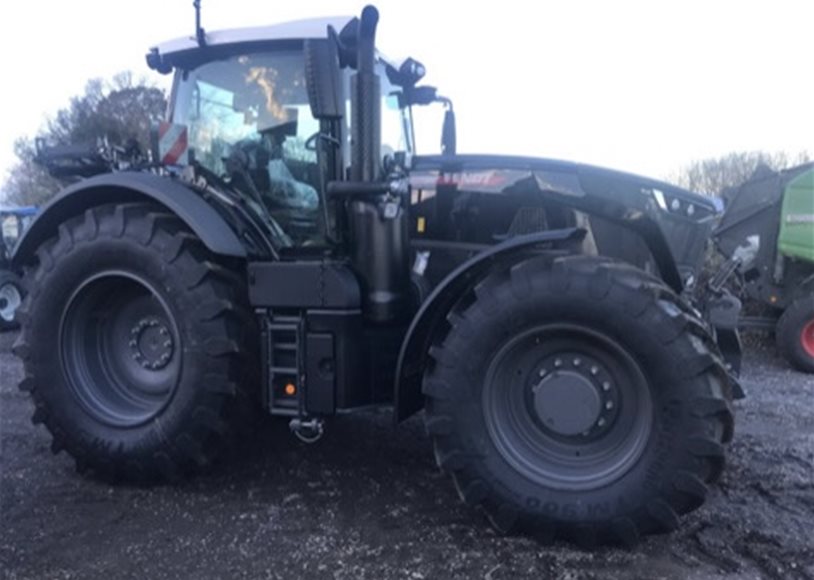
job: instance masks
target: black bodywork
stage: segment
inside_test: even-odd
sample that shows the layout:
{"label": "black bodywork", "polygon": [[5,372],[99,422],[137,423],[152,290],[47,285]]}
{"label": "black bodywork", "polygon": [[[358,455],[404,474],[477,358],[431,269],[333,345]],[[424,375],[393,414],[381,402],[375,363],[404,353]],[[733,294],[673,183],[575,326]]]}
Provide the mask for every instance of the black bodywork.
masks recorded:
{"label": "black bodywork", "polygon": [[[429,348],[451,305],[497,263],[518,260],[537,250],[559,248],[564,252],[590,253],[622,259],[661,277],[679,294],[698,272],[715,211],[707,199],[656,181],[594,167],[544,159],[472,156],[452,157],[415,157],[408,173],[410,203],[400,215],[397,231],[410,231],[407,251],[411,265],[419,253],[429,253],[426,270],[406,284],[401,280],[411,275],[402,263],[400,276],[386,275],[373,283],[402,287],[397,313],[381,322],[363,298],[372,291],[364,272],[389,272],[393,267],[392,252],[353,256],[352,244],[317,253],[264,250],[262,245],[245,241],[252,226],[193,182],[141,172],[125,172],[94,177],[67,189],[43,211],[19,246],[14,260],[24,263],[66,216],[81,214],[86,208],[113,200],[123,202],[150,199],[177,214],[214,254],[246,260],[250,302],[259,316],[264,337],[266,404],[271,412],[292,415],[323,415],[373,404],[396,403],[396,415],[401,420],[421,408],[420,378]],[[298,359],[281,364],[274,363],[274,343],[285,343],[285,327],[302,347]],[[356,248],[381,247],[377,218],[363,212],[358,219],[374,233]],[[685,207],[694,204],[693,216],[660,207],[653,190]],[[284,405],[281,389],[289,379],[300,383],[300,399]],[[352,217],[351,203],[367,207],[371,201],[356,200],[344,202]],[[289,369],[288,374],[270,371],[274,367]]]}
{"label": "black bodywork", "polygon": [[[18,266],[34,259],[36,250],[67,219],[99,204],[148,201],[175,213],[214,255],[239,265],[248,280],[248,297],[260,325],[264,404],[270,413],[295,417],[323,416],[371,405],[394,403],[398,420],[422,408],[419,376],[449,309],[493,267],[521,259],[538,250],[600,255],[626,261],[660,278],[679,295],[694,284],[715,216],[715,207],[703,197],[654,180],[595,167],[547,159],[463,155],[382,157],[378,140],[379,80],[373,68],[376,15],[366,9],[359,21],[354,20],[338,36],[331,30],[328,40],[283,43],[286,48],[304,48],[311,106],[321,128],[316,151],[328,175],[321,192],[329,243],[326,247],[290,247],[272,223],[261,221],[235,186],[193,165],[182,172],[150,169],[102,174],[68,188],[46,207],[18,246],[14,259]],[[335,145],[348,141],[342,131],[338,63],[353,69],[349,167],[345,167]],[[147,59],[157,71],[193,65],[240,49],[202,46],[168,61],[153,53]],[[405,95],[422,95],[420,88],[405,84]],[[447,154],[454,149],[454,136],[447,135]]]}

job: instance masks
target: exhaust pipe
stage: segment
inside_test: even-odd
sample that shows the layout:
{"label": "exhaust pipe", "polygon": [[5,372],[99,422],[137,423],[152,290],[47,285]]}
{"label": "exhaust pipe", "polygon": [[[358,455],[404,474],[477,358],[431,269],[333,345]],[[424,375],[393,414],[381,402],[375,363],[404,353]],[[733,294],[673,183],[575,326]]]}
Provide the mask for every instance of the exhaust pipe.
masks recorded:
{"label": "exhaust pipe", "polygon": [[351,177],[353,181],[373,181],[377,179],[381,148],[380,123],[380,108],[381,104],[379,79],[375,71],[375,37],[379,14],[375,7],[368,5],[363,9],[358,29],[357,46],[357,71],[351,78],[351,88],[353,96],[351,111],[351,148],[352,152]]}

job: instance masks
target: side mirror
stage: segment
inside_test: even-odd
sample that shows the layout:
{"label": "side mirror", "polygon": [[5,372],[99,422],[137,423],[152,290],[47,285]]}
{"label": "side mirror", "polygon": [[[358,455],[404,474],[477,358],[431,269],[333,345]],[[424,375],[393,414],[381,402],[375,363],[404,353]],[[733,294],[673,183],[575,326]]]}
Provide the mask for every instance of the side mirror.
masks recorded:
{"label": "side mirror", "polygon": [[309,102],[312,114],[315,119],[338,119],[344,115],[337,46],[335,41],[328,39],[312,39],[305,41],[305,73]]}
{"label": "side mirror", "polygon": [[386,73],[391,83],[395,85],[400,86],[406,89],[414,87],[426,74],[426,69],[423,64],[412,58],[407,58],[397,69],[388,64],[386,67]]}

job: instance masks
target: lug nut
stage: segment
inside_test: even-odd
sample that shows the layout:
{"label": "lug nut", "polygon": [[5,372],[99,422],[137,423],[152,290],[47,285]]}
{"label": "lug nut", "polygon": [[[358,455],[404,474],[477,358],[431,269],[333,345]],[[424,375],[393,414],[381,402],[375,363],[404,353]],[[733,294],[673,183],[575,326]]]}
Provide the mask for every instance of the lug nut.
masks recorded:
{"label": "lug nut", "polygon": [[580,358],[577,358],[573,359],[573,365],[574,367],[578,367],[580,366],[582,362]]}
{"label": "lug nut", "polygon": [[559,368],[560,367],[561,367],[563,363],[561,359],[557,358],[559,359],[555,359],[554,366]]}
{"label": "lug nut", "polygon": [[590,373],[595,376],[598,374],[599,370],[597,366],[592,366],[590,370]]}
{"label": "lug nut", "polygon": [[546,376],[547,372],[548,371],[544,368],[539,370],[538,376],[542,378],[542,377]]}
{"label": "lug nut", "polygon": [[604,418],[600,418],[597,422],[597,426],[599,427],[603,427],[606,423],[605,419]]}
{"label": "lug nut", "polygon": [[613,407],[614,406],[613,401],[607,401],[605,405],[605,407],[607,410],[611,410]]}
{"label": "lug nut", "polygon": [[611,387],[611,386],[610,382],[606,381],[602,383],[602,387],[604,391],[609,391]]}

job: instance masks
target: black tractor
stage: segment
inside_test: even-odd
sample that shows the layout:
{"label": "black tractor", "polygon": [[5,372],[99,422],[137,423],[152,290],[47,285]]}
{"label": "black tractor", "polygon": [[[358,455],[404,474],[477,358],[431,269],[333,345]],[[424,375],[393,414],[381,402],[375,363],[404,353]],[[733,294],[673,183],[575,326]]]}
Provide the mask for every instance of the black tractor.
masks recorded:
{"label": "black tractor", "polygon": [[[545,159],[456,154],[452,101],[420,83],[425,68],[417,61],[389,62],[375,48],[377,9],[367,6],[359,18],[305,21],[268,27],[198,34],[156,47],[146,57],[151,69],[174,76],[169,115],[156,132],[151,161],[108,163],[108,168],[65,189],[38,217],[16,249],[15,264],[27,266],[28,295],[22,307],[23,330],[14,350],[26,365],[21,388],[30,392],[37,408],[33,419],[51,431],[54,451],[67,450],[82,470],[107,480],[164,481],[205,469],[223,454],[257,409],[288,421],[293,432],[307,442],[321,437],[331,416],[392,404],[396,423],[422,411],[439,467],[450,475],[463,501],[482,508],[497,529],[581,542],[633,544],[643,534],[674,530],[682,515],[700,506],[724,467],[724,445],[733,437],[732,397],[739,394],[737,326],[715,312],[736,303],[723,296],[704,312],[723,323],[711,326],[689,298],[715,218],[715,208],[706,198],[651,179],[579,164]],[[440,156],[416,154],[411,111],[434,102],[446,108]]]}

